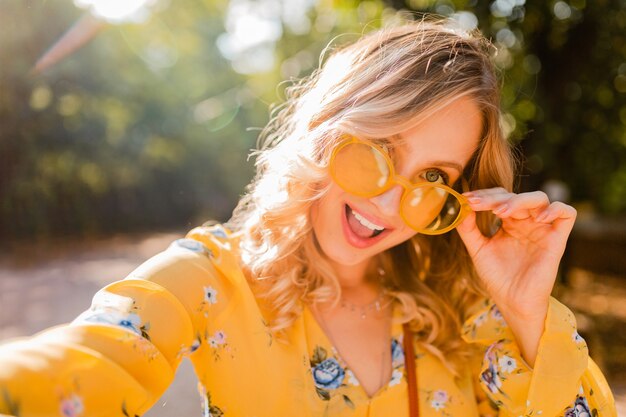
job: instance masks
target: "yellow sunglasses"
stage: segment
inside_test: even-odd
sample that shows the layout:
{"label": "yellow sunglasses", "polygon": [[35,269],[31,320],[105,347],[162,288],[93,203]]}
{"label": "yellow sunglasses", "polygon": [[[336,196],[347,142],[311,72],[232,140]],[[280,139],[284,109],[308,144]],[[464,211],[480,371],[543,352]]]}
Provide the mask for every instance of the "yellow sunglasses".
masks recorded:
{"label": "yellow sunglasses", "polygon": [[435,235],[446,233],[456,227],[471,210],[465,197],[447,185],[429,182],[421,182],[413,183],[406,178],[396,175],[392,160],[384,149],[372,143],[350,136],[338,144],[332,152],[329,166],[331,178],[345,191],[360,197],[369,198],[382,194],[397,183],[404,188],[399,210],[401,217],[408,226],[422,234]]}

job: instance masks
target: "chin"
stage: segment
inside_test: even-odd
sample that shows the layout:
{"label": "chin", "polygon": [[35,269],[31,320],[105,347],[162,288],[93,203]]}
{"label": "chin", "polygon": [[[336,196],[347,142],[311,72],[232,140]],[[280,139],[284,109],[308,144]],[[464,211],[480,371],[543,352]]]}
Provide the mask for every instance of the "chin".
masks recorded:
{"label": "chin", "polygon": [[412,237],[415,233],[412,229],[408,229],[397,216],[391,217],[385,216],[381,213],[373,214],[377,210],[372,210],[369,201],[356,199],[342,192],[335,186],[311,207],[311,223],[315,237],[325,257],[334,263],[347,266],[357,265],[368,261],[373,257],[390,248]]}
{"label": "chin", "polygon": [[354,266],[359,265],[370,260],[374,256],[381,252],[369,253],[360,253],[350,248],[344,248],[332,248],[336,249],[329,252],[324,252],[327,258],[334,263],[345,266]]}
{"label": "chin", "polygon": [[341,223],[333,225],[319,223],[313,227],[313,232],[323,255],[332,263],[347,266],[353,266],[362,264],[369,261],[370,259],[401,242],[395,233],[390,233],[381,237],[374,243],[363,248],[355,246],[349,242],[345,234],[345,230]]}

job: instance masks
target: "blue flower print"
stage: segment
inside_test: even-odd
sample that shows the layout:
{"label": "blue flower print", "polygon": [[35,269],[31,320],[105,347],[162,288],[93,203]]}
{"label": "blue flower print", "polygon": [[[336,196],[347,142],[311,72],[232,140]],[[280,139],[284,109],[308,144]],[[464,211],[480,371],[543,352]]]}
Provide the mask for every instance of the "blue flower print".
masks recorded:
{"label": "blue flower print", "polygon": [[72,394],[69,398],[61,398],[60,409],[62,416],[67,417],[78,417],[83,415],[84,408],[82,398],[76,394]]}
{"label": "blue flower print", "polygon": [[503,373],[510,373],[516,370],[517,368],[517,361],[512,357],[507,355],[503,355],[498,361],[498,365]]}
{"label": "blue flower print", "polygon": [[346,407],[354,410],[354,403],[342,388],[350,385],[357,386],[359,385],[353,373],[343,365],[341,359],[337,356],[337,352],[332,348],[333,354],[331,357],[323,346],[315,346],[310,359],[311,372],[317,396],[323,401],[329,401],[334,397],[341,398]]}
{"label": "blue flower print", "polygon": [[132,331],[140,334],[140,331],[138,331],[137,325],[140,324],[140,320],[138,316],[135,314],[133,314],[126,317],[121,320],[120,320],[118,324],[123,327],[127,328]]}
{"label": "blue flower print", "polygon": [[218,227],[213,227],[209,229],[209,233],[210,233],[214,236],[223,239],[228,239],[228,237],[226,233],[221,227],[217,226]]}
{"label": "blue flower print", "polygon": [[491,317],[498,321],[500,324],[505,326],[507,325],[501,312],[497,306],[494,303],[490,309]]}
{"label": "blue flower print", "polygon": [[402,371],[399,369],[393,369],[391,377],[389,383],[389,387],[392,387],[399,384],[401,382],[403,375]]}
{"label": "blue flower print", "polygon": [[196,339],[189,348],[189,352],[192,353],[196,351],[201,345],[201,340],[197,339]]}
{"label": "blue flower print", "polygon": [[193,252],[202,254],[206,255],[210,255],[209,249],[202,243],[196,240],[188,238],[182,238],[174,241],[169,247],[178,247],[189,250]]}
{"label": "blue flower print", "polygon": [[[437,411],[441,410],[445,410],[445,409],[448,404],[448,402],[451,398],[448,393],[444,390],[439,390],[432,392],[428,392],[427,396],[427,400],[429,403],[431,408],[435,409]],[[442,414],[445,415],[450,415],[444,411]]]}
{"label": "blue flower print", "polygon": [[141,319],[136,313],[127,313],[125,314],[118,311],[106,309],[101,309],[97,310],[88,310],[76,319],[78,321],[84,321],[88,322],[109,324],[119,326],[127,329],[139,335],[143,335],[141,324]]}
{"label": "blue flower print", "polygon": [[403,365],[405,360],[403,348],[401,342],[394,338],[392,338],[391,346],[392,362],[392,368],[396,368]]}
{"label": "blue flower print", "polygon": [[325,389],[334,389],[340,387],[344,379],[345,372],[336,359],[332,358],[327,358],[313,368],[313,375],[316,386]]}
{"label": "blue flower print", "polygon": [[574,330],[573,334],[572,332],[572,340],[578,343],[584,342],[584,338],[579,334],[577,330]]}
{"label": "blue flower print", "polygon": [[217,302],[217,290],[210,286],[205,286],[204,288],[203,286],[204,296],[204,301],[209,304],[216,304]]}
{"label": "blue flower print", "polygon": [[493,363],[489,363],[488,369],[483,372],[480,377],[482,381],[486,384],[489,390],[493,393],[499,392],[502,384],[496,367]]}
{"label": "blue flower print", "polygon": [[572,408],[568,408],[565,412],[564,417],[590,417],[592,413],[591,413],[587,402],[585,397],[578,396]]}

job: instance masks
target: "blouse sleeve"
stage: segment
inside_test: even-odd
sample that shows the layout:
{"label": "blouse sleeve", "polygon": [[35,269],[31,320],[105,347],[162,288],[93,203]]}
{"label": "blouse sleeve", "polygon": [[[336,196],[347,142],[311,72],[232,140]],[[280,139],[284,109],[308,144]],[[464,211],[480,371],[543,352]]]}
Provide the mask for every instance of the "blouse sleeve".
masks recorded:
{"label": "blouse sleeve", "polygon": [[214,251],[209,247],[210,239],[202,241],[186,238],[175,241],[169,248],[145,262],[123,280],[112,283],[101,290],[94,296],[91,307],[71,323],[49,329],[30,338],[13,341],[0,345],[0,415],[5,414],[24,417],[33,416],[137,416],[146,412],[158,399],[173,380],[176,368],[184,356],[193,351],[199,335],[210,317],[218,313],[214,295],[226,284],[223,274],[213,265]]}
{"label": "blouse sleeve", "polygon": [[476,395],[482,416],[497,416],[588,417],[616,417],[614,400],[603,374],[589,356],[585,340],[578,334],[573,313],[556,299],[551,298],[545,324],[545,328],[540,340],[534,368],[530,367],[524,360],[512,333],[495,304],[485,301],[479,310],[463,322],[462,337],[466,342],[480,346],[484,356],[478,366],[475,381],[482,391]]}

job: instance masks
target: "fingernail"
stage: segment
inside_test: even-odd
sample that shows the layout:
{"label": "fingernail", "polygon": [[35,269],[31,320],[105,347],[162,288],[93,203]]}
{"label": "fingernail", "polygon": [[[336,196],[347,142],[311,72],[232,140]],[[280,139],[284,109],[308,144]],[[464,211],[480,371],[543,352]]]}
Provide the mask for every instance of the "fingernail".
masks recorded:
{"label": "fingernail", "polygon": [[495,214],[501,214],[505,212],[508,208],[509,207],[505,204],[504,204],[493,210],[494,215]]}
{"label": "fingernail", "polygon": [[548,214],[547,212],[543,212],[535,218],[535,221],[541,222],[545,220],[548,216]]}
{"label": "fingernail", "polygon": [[468,201],[473,204],[477,204],[482,202],[482,199],[478,197],[470,197],[469,196]]}

